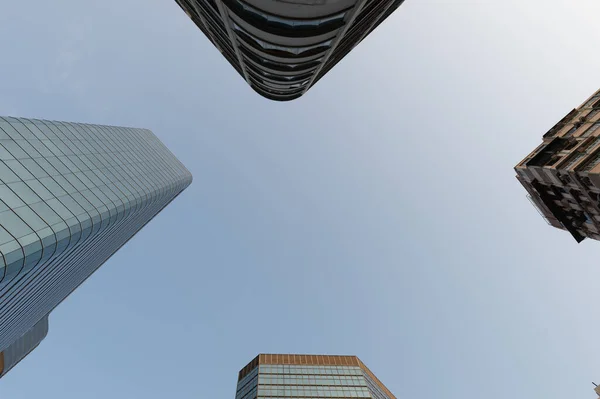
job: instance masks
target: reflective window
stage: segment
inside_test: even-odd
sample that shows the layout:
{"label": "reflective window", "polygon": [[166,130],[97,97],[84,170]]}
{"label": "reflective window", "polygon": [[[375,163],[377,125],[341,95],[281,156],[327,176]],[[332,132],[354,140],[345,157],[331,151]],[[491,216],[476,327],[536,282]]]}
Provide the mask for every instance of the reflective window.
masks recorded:
{"label": "reflective window", "polygon": [[262,70],[257,67],[251,63],[246,63],[247,69],[259,77],[267,79],[276,83],[287,83],[300,82],[309,79],[314,74],[311,72],[307,73],[303,73],[296,75],[279,75]]}
{"label": "reflective window", "polygon": [[258,64],[277,71],[288,72],[302,72],[312,70],[318,66],[323,59],[322,57],[317,59],[299,63],[290,62],[290,63],[279,62],[271,60],[261,57],[257,54],[249,50],[242,45],[240,49],[245,56],[253,61]]}
{"label": "reflective window", "polygon": [[[111,127],[11,118],[0,118],[0,256],[0,328],[4,332],[0,337],[0,350],[7,347],[31,328],[30,321],[40,320],[186,187],[191,183],[191,176],[187,170],[150,131],[142,129]],[[21,302],[27,307],[16,306]],[[6,315],[10,311],[10,322]]]}
{"label": "reflective window", "polygon": [[257,79],[250,77],[250,81],[256,85],[261,89],[273,94],[278,95],[291,95],[303,92],[304,88],[298,88],[280,89],[274,88],[263,82]]}
{"label": "reflective window", "polygon": [[253,47],[264,52],[275,56],[284,57],[301,58],[316,55],[324,52],[328,50],[332,42],[332,39],[316,44],[308,46],[301,46],[297,47],[293,46],[285,46],[268,42],[255,37],[250,34],[237,24],[233,22],[234,31],[244,39],[249,44]]}
{"label": "reflective window", "polygon": [[288,365],[262,365],[258,366],[259,372],[257,398],[371,398],[371,394],[361,368],[354,366],[310,366]]}
{"label": "reflective window", "polygon": [[248,72],[252,75],[254,79],[267,87],[273,88],[275,89],[286,90],[303,87],[307,85],[310,80],[308,79],[298,82],[275,82],[271,79],[266,78],[258,73],[251,69],[248,69]]}
{"label": "reflective window", "polygon": [[248,4],[241,0],[232,0],[227,2],[228,6],[241,18],[252,25],[262,30],[277,34],[289,36],[313,36],[320,35],[339,28],[344,25],[344,20],[347,10],[332,15],[314,19],[297,19],[274,15],[258,9]]}

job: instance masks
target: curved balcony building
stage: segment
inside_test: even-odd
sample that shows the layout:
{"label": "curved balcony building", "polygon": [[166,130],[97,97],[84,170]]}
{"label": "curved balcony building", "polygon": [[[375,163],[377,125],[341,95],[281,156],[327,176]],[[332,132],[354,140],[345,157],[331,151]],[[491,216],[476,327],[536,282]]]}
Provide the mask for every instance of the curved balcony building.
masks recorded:
{"label": "curved balcony building", "polygon": [[289,101],[301,96],[405,1],[402,0],[186,0],[175,0],[229,62],[257,93],[269,99],[279,101]]}

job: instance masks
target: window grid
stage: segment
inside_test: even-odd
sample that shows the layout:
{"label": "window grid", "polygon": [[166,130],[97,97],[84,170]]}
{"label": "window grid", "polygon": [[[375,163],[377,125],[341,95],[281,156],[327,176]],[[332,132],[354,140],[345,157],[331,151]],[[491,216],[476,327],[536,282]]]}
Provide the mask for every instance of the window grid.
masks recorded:
{"label": "window grid", "polygon": [[120,247],[192,182],[190,173],[149,130],[141,129],[0,117],[0,349],[8,345],[44,316]]}
{"label": "window grid", "polygon": [[280,399],[287,398],[370,398],[371,396],[360,367],[354,366],[315,366],[283,365],[260,365],[257,394],[258,398]]}

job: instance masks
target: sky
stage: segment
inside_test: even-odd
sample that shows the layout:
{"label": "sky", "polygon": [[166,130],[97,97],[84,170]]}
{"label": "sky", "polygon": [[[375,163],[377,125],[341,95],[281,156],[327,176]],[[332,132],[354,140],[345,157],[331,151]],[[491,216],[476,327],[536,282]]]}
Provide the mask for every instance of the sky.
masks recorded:
{"label": "sky", "polygon": [[195,176],[192,185],[50,314],[50,332],[42,344],[1,381],[0,398],[123,399],[234,399],[238,371],[259,353],[351,354],[359,356],[399,399],[596,398],[591,381],[600,381],[600,289],[600,242],[587,240],[578,245],[568,233],[548,226],[527,200],[512,168],[540,143],[543,133],[600,87],[597,18],[600,8],[598,0],[409,0],[300,99],[282,104],[264,99],[253,91],[172,0],[4,1],[0,15],[0,115],[150,128]]}

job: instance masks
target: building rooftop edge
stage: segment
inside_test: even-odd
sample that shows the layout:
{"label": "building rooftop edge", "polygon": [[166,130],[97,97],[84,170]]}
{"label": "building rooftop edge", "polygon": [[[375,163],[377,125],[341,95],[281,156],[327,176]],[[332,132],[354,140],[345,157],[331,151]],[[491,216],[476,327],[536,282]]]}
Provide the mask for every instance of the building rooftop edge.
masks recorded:
{"label": "building rooftop edge", "polygon": [[392,399],[397,399],[389,390],[360,359],[360,358],[354,355],[321,355],[299,354],[270,354],[262,353],[257,356],[243,368],[239,371],[238,381],[242,380],[248,374],[257,367],[262,364],[291,365],[312,365],[335,366],[353,366],[360,367],[373,381],[382,390]]}

